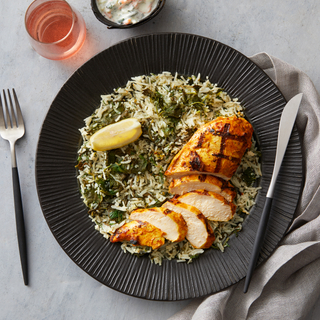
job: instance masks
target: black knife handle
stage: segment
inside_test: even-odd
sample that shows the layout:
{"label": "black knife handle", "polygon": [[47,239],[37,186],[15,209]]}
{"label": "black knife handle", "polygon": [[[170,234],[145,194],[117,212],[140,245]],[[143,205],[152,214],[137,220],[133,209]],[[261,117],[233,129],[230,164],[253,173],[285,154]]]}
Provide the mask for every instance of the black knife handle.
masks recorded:
{"label": "black knife handle", "polygon": [[23,274],[24,284],[28,286],[28,274],[27,253],[26,236],[25,229],[25,225],[24,220],[22,203],[20,185],[17,166],[12,169],[13,188],[15,212],[16,227],[18,242],[20,257],[22,270]]}
{"label": "black knife handle", "polygon": [[256,236],[254,243],[253,250],[250,258],[249,265],[245,281],[244,292],[245,293],[247,292],[252,275],[253,272],[255,268],[258,258],[265,236],[266,231],[273,198],[266,197],[266,199],[260,220]]}

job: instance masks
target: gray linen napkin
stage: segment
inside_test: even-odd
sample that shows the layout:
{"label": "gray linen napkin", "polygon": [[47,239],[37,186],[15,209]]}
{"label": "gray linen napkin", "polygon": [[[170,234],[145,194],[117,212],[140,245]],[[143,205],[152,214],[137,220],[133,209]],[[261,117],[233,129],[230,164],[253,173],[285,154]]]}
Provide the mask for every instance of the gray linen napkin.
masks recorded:
{"label": "gray linen napkin", "polygon": [[302,194],[295,213],[293,221],[279,246],[270,257],[255,270],[247,293],[243,294],[244,280],[220,292],[202,299],[196,299],[185,309],[173,316],[169,320],[195,320],[274,319],[305,319],[320,295],[320,187],[319,153],[320,147],[320,137],[319,133],[320,117],[320,97],[309,77],[298,69],[284,62],[265,53],[260,53],[250,58],[272,78],[287,100],[300,92],[304,94],[297,118],[297,127],[301,138],[304,163],[304,171],[305,179],[302,189]]}

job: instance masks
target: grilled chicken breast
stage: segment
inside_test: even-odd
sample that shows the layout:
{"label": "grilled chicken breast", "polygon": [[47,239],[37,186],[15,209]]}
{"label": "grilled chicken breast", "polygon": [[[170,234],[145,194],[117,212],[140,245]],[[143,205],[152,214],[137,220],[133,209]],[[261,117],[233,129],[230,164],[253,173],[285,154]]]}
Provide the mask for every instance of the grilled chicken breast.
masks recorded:
{"label": "grilled chicken breast", "polygon": [[188,192],[195,190],[205,190],[214,192],[222,195],[227,201],[232,202],[236,196],[236,192],[234,188],[231,183],[220,178],[214,176],[203,174],[198,175],[189,175],[181,177],[182,178],[173,179],[170,184],[169,188],[169,192],[173,194],[183,195]]}
{"label": "grilled chicken breast", "polygon": [[203,215],[208,219],[214,221],[229,221],[233,216],[237,207],[232,203],[228,202],[225,198],[218,194],[210,191],[202,190],[195,190],[178,197],[177,196],[173,197],[180,202],[188,204],[195,207],[202,212]]}
{"label": "grilled chicken breast", "polygon": [[154,207],[156,208],[144,209],[138,209],[133,211],[130,216],[130,219],[135,220],[145,221],[160,229],[164,234],[163,236],[167,239],[173,242],[178,242],[184,240],[187,233],[187,225],[181,214],[172,211],[163,207]]}
{"label": "grilled chicken breast", "polygon": [[204,216],[197,208],[173,199],[173,200],[164,203],[163,206],[164,207],[181,214],[186,222],[188,230],[186,236],[191,245],[195,248],[203,249],[211,247],[211,246],[215,239],[215,237],[211,228]]}
{"label": "grilled chicken breast", "polygon": [[156,249],[160,247],[165,243],[165,239],[163,236],[164,232],[152,225],[146,222],[138,221],[131,221],[118,228],[114,234],[110,238],[110,242],[118,242],[129,241],[131,244],[135,245],[148,246],[153,248],[151,249]]}
{"label": "grilled chicken breast", "polygon": [[250,123],[243,118],[234,117],[219,117],[212,121],[200,127],[187,143],[173,159],[165,173],[166,177],[177,178],[186,175],[204,173],[216,176],[228,180],[232,177],[239,165],[242,157],[247,149],[251,147],[251,138],[253,133],[253,129]]}

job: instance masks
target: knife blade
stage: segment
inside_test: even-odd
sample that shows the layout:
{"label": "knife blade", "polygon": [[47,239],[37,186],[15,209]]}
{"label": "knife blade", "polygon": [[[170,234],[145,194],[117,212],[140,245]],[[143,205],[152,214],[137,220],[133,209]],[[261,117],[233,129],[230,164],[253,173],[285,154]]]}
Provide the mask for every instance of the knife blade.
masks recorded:
{"label": "knife blade", "polygon": [[282,112],[279,125],[277,145],[275,160],[271,181],[268,189],[264,206],[259,223],[250,259],[248,268],[243,292],[246,293],[248,289],[252,275],[256,265],[258,258],[265,236],[268,219],[270,214],[274,191],[278,175],[289,140],[303,95],[301,92],[295,96],[287,103]]}

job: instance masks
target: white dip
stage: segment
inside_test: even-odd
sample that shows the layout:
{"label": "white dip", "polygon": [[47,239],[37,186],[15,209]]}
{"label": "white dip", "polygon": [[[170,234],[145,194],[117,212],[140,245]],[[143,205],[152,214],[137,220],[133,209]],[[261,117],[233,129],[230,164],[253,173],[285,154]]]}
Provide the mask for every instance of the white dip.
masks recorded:
{"label": "white dip", "polygon": [[138,22],[151,14],[158,5],[159,0],[96,0],[97,2],[98,8],[103,15],[108,19],[118,24],[123,25],[134,24]]}

